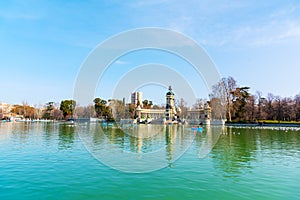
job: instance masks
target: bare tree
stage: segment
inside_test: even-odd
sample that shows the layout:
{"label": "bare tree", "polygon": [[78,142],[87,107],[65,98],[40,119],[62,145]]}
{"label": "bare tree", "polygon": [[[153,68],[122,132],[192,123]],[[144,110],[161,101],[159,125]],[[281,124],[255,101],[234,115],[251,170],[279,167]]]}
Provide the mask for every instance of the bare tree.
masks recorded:
{"label": "bare tree", "polygon": [[279,121],[279,123],[282,119],[282,101],[280,96],[274,96],[274,100],[272,105],[273,107],[273,119],[275,119]]}
{"label": "bare tree", "polygon": [[274,111],[273,102],[275,98],[275,97],[272,93],[268,93],[267,98],[267,104],[265,110],[267,114],[267,119],[269,120],[273,120],[275,119],[275,115]]}
{"label": "bare tree", "polygon": [[295,107],[294,105],[295,119],[296,121],[300,120],[300,93],[294,97],[294,101]]}
{"label": "bare tree", "polygon": [[135,105],[131,103],[130,103],[126,105],[125,113],[125,117],[128,118],[135,119],[136,117],[136,105]]}
{"label": "bare tree", "polygon": [[175,101],[175,103],[176,107],[180,108],[180,116],[178,117],[182,117],[180,118],[187,116],[187,110],[188,110],[187,106],[187,102],[182,98],[179,98],[181,99]]}
{"label": "bare tree", "polygon": [[256,115],[254,114],[258,111],[256,111],[256,107],[255,100],[256,102],[256,97],[255,95],[251,95],[250,97],[249,95],[247,102],[245,106],[245,112],[243,114],[243,119],[249,121],[254,121]]}
{"label": "bare tree", "polygon": [[205,99],[200,98],[196,99],[196,102],[193,106],[194,109],[200,109],[204,108],[204,104],[208,101]]}
{"label": "bare tree", "polygon": [[262,117],[261,118],[262,110],[262,103],[263,99],[262,96],[262,92],[260,91],[256,91],[256,93],[255,97],[257,101],[257,108],[258,106],[257,110],[255,118],[256,116],[256,119],[261,119]]}
{"label": "bare tree", "polygon": [[113,100],[109,100],[109,106],[111,109],[113,118],[116,119],[117,119],[125,118],[125,106],[121,100],[111,99]]}
{"label": "bare tree", "polygon": [[53,111],[52,109],[50,115],[52,119],[60,120],[63,119],[64,115],[63,117],[63,112],[59,109],[58,108],[54,108]]}
{"label": "bare tree", "polygon": [[96,117],[95,109],[93,105],[90,105],[86,106],[80,106],[76,107],[75,112],[75,116],[78,118],[85,118]]}
{"label": "bare tree", "polygon": [[211,116],[214,119],[224,119],[226,116],[226,107],[221,104],[221,100],[218,98],[211,98],[211,101],[210,99],[209,104],[211,108],[211,113],[212,111]]}
{"label": "bare tree", "polygon": [[285,121],[290,121],[294,119],[295,119],[295,113],[293,111],[295,110],[293,109],[295,105],[292,98],[286,97],[284,98],[282,98],[281,102],[281,106],[282,120]]}
{"label": "bare tree", "polygon": [[219,98],[222,106],[226,107],[226,111],[228,116],[228,120],[230,121],[232,120],[233,98],[233,93],[236,89],[236,81],[231,77],[227,77],[229,78],[222,78],[217,84],[213,86],[212,91],[211,98]]}

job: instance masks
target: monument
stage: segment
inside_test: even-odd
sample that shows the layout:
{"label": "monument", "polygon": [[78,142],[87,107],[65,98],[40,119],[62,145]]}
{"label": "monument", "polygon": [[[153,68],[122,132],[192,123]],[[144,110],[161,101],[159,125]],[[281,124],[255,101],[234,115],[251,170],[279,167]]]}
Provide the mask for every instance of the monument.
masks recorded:
{"label": "monument", "polygon": [[[175,103],[175,95],[170,85],[166,94],[166,104],[165,109],[142,108],[140,104],[136,105],[136,120],[135,118],[136,123],[140,123],[171,124],[179,124],[177,123],[184,124],[188,123],[191,124],[210,124],[211,118],[210,119],[211,113],[211,109],[207,102],[204,106],[204,108],[193,109],[187,111],[185,116],[182,115],[180,108],[176,108]],[[136,97],[135,93],[131,93]],[[139,101],[143,101],[140,98]],[[138,95],[141,96],[142,94]],[[137,98],[131,98],[136,99]]]}

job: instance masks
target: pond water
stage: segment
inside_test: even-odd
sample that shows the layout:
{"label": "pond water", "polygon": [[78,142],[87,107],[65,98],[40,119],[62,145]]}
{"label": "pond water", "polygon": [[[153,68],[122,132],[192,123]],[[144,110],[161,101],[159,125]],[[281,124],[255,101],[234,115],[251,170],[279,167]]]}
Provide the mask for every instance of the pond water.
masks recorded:
{"label": "pond water", "polygon": [[114,127],[97,124],[80,124],[70,125],[55,123],[0,123],[0,199],[169,199],[299,199],[300,183],[300,128],[228,127],[203,127],[202,131],[195,130],[188,126],[169,126],[147,125]]}

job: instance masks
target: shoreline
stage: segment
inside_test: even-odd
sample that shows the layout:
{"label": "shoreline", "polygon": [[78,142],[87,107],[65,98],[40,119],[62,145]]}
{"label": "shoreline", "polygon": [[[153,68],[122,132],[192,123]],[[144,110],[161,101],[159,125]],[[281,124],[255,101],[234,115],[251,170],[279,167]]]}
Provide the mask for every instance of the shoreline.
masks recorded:
{"label": "shoreline", "polygon": [[252,127],[300,127],[300,123],[272,123],[268,122],[264,123],[246,123],[230,122],[226,122],[225,125],[228,126],[243,126],[247,127],[245,126]]}
{"label": "shoreline", "polygon": [[[300,123],[296,123],[290,122],[292,123],[287,122],[281,123],[274,123],[270,122],[258,123],[252,122],[254,123],[248,122],[250,123],[236,122],[225,122],[225,126],[233,126],[238,127],[236,126],[251,127],[300,127]],[[74,121],[62,120],[28,120],[16,121],[12,121],[0,120],[0,123],[53,123],[66,124],[70,124],[76,122],[86,122],[89,120],[77,120],[75,119]],[[93,123],[98,123],[95,121],[90,121]],[[214,126],[213,123],[212,126]],[[192,125],[191,123],[190,125]]]}

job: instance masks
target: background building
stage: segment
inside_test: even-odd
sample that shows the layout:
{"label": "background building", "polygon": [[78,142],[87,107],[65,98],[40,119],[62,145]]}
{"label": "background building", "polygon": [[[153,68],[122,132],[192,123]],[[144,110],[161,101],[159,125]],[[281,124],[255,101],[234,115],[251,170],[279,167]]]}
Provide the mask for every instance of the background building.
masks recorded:
{"label": "background building", "polygon": [[139,104],[142,104],[142,92],[134,92],[132,93],[131,94],[131,102],[132,104],[137,105],[139,101]]}
{"label": "background building", "polygon": [[187,111],[187,119],[186,119],[189,124],[197,124],[201,123],[204,124],[209,125],[211,120],[211,108],[210,108],[208,103],[205,103],[204,108],[198,109],[194,109]]}
{"label": "background building", "polygon": [[[172,90],[171,86],[169,86],[169,89],[166,94],[166,105],[165,109],[146,109],[141,107],[141,105],[137,105],[138,101],[142,102],[141,96],[141,92],[135,92],[131,94],[132,99],[132,103],[136,104],[136,114],[137,122],[165,123],[187,123],[193,125],[205,124],[207,125],[211,124],[211,109],[208,103],[204,104],[204,108],[194,109],[188,111],[185,119],[178,117],[180,112],[180,108],[176,108],[175,103],[175,96]],[[214,124],[221,124],[221,122],[214,121]],[[140,97],[140,100],[137,98]]]}

